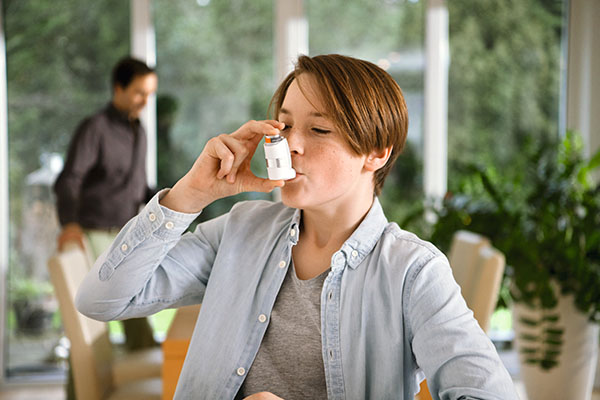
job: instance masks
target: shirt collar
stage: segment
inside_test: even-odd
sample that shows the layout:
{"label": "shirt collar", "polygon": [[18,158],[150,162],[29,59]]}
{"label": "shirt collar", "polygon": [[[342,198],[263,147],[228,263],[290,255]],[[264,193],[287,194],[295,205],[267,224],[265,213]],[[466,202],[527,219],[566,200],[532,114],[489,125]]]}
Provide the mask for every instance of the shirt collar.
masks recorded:
{"label": "shirt collar", "polygon": [[115,119],[116,119],[124,123],[130,124],[130,123],[134,124],[138,124],[140,119],[136,118],[135,120],[130,120],[127,114],[123,112],[116,108],[112,102],[109,102],[106,108],[108,116]]}
{"label": "shirt collar", "polygon": [[[369,211],[361,223],[348,239],[344,243],[340,249],[332,256],[332,264],[342,264],[345,260],[351,268],[355,269],[374,248],[382,234],[388,222],[380,203],[376,196]],[[301,210],[296,209],[289,227],[287,235],[290,242],[294,245],[297,243],[299,234],[299,227],[301,216]]]}
{"label": "shirt collar", "polygon": [[345,257],[348,264],[354,270],[373,249],[379,240],[388,222],[380,203],[377,197],[375,197],[371,208],[359,226],[342,246],[340,250]]}

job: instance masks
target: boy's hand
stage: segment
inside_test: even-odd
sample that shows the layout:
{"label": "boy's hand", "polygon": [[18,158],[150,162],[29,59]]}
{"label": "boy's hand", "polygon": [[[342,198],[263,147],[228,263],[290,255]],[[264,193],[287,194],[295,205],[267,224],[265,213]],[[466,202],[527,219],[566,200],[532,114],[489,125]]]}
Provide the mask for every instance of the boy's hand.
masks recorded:
{"label": "boy's hand", "polygon": [[269,392],[259,392],[245,398],[244,400],[283,400],[282,398],[275,395]]}
{"label": "boy's hand", "polygon": [[276,187],[281,187],[285,184],[283,180],[273,181],[257,177],[252,172],[250,168],[250,162],[261,139],[266,135],[276,135],[285,126],[281,123],[273,120],[264,121],[250,121],[246,123],[233,133],[220,135],[209,140],[204,149],[188,173],[180,179],[160,202],[164,206],[173,210],[182,212],[193,213],[200,211],[215,200],[243,192],[253,191],[262,192],[270,192]]}

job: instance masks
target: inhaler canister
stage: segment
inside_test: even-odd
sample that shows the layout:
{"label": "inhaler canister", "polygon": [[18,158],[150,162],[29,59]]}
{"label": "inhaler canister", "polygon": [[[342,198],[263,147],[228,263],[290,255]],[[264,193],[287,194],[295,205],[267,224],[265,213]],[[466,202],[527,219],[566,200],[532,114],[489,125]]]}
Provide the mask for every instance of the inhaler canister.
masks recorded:
{"label": "inhaler canister", "polygon": [[296,176],[296,172],[292,167],[291,160],[291,156],[287,140],[278,134],[273,136],[266,136],[265,139],[264,148],[267,166],[268,178],[271,180],[287,180],[292,179]]}

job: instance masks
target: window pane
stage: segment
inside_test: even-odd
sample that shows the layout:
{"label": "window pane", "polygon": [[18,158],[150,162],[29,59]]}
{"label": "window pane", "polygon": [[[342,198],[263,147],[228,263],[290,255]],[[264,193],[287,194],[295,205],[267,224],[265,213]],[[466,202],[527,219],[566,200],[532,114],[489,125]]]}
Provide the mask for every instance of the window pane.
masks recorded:
{"label": "window pane", "polygon": [[[157,1],[153,4],[157,46],[157,69],[159,80],[157,99],[158,143],[158,187],[172,186],[191,166],[210,138],[219,134],[232,132],[249,119],[265,119],[270,98],[274,90],[273,15],[271,0],[260,0],[245,2],[221,2],[205,0],[182,2]],[[246,193],[241,195],[217,201],[202,212],[200,219],[208,219],[228,211],[235,202],[242,199],[271,198],[268,194]],[[264,153],[260,144],[251,166],[257,175],[266,177]]]}
{"label": "window pane", "polygon": [[380,199],[389,219],[400,221],[423,195],[422,180],[422,164],[423,130],[422,132],[424,77],[424,2],[413,1],[377,0],[334,0],[330,1],[306,0],[306,5],[309,28],[309,46],[311,55],[337,53],[364,59],[377,64],[388,71],[402,88],[407,103],[409,115],[409,126],[408,141],[403,155],[397,160],[395,168],[387,179]]}
{"label": "window pane", "polygon": [[52,295],[47,273],[46,261],[54,250],[58,227],[51,186],[55,177],[62,167],[62,159],[73,131],[80,120],[106,103],[110,96],[109,71],[116,60],[129,52],[129,4],[120,0],[92,1],[55,0],[51,2],[10,0],[2,0],[7,53],[10,226],[10,259],[9,263],[6,344],[6,375],[11,377],[41,373],[62,373],[61,348],[58,341],[63,335],[57,304]]}
{"label": "window pane", "polygon": [[503,176],[509,175],[513,169],[522,167],[523,147],[531,140],[558,135],[561,70],[561,49],[563,14],[563,1],[546,1],[532,0],[513,2],[490,0],[461,0],[448,2],[451,57],[449,76],[448,155],[449,163],[449,188],[453,191],[460,190],[463,183],[463,164],[474,163],[500,171]]}
{"label": "window pane", "polygon": [[[486,198],[480,179],[475,179],[467,166],[474,164],[486,170],[489,176],[502,187],[512,192],[511,208],[518,203],[519,193],[511,190],[512,179],[526,169],[526,147],[545,138],[555,138],[559,133],[562,38],[565,2],[561,0],[549,1],[532,0],[511,2],[492,0],[454,0],[448,2],[451,58],[449,74],[448,137],[448,187],[451,192],[468,194],[477,199]],[[510,311],[500,310],[494,316],[490,335],[500,341],[511,337]]]}

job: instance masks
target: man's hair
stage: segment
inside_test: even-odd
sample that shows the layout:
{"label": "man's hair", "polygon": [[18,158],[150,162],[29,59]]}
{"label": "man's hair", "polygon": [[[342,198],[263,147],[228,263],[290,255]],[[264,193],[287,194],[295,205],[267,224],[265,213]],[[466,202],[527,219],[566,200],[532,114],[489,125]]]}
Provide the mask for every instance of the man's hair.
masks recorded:
{"label": "man's hair", "polygon": [[126,88],[135,78],[156,72],[140,60],[130,57],[125,57],[118,62],[114,67],[112,73],[112,88],[118,85],[122,88]]}
{"label": "man's hair", "polygon": [[393,150],[385,166],[376,171],[374,177],[374,190],[376,195],[380,194],[385,179],[391,170],[396,159],[403,149],[406,140],[408,128],[408,114],[406,104],[401,89],[389,74],[375,64],[354,58],[335,54],[310,57],[300,55],[294,70],[283,81],[274,94],[269,107],[270,114],[277,119],[286,94],[291,82],[303,73],[310,74],[317,86],[315,89],[325,108],[324,112],[340,132],[351,149],[358,155],[365,155],[391,146]]}

